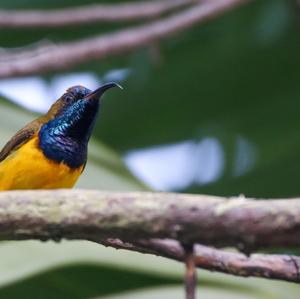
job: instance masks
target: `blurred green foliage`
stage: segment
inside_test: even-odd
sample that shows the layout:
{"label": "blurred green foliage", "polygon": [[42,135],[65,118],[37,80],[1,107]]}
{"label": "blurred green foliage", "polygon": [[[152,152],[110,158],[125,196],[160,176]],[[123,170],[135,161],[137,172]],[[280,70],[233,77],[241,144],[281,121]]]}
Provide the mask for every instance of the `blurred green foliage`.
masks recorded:
{"label": "blurred green foliage", "polygon": [[[292,1],[276,0],[254,1],[223,16],[170,39],[153,45],[157,55],[147,48],[127,55],[89,63],[77,67],[74,71],[92,71],[100,76],[112,69],[126,68],[130,70],[130,76],[123,84],[126,88],[122,95],[113,92],[103,107],[90,150],[90,159],[85,176],[80,181],[80,187],[116,190],[143,190],[147,188],[129,173],[118,154],[134,149],[189,140],[199,141],[207,137],[217,137],[224,151],[224,171],[219,179],[207,185],[193,185],[182,191],[230,196],[242,193],[247,196],[264,197],[277,197],[300,196],[298,177],[300,162],[299,114],[300,76],[300,13]],[[85,257],[98,250],[98,246],[85,243],[43,244],[38,245],[38,250],[32,250],[32,242],[4,243],[0,248],[0,255],[5,257],[0,263],[0,287],[0,298],[75,298],[102,297],[113,293],[118,298],[182,298],[179,289],[169,288],[129,293],[124,292],[146,288],[180,283],[181,270],[173,271],[176,264],[152,257],[122,253],[103,248],[88,261]],[[215,274],[200,273],[200,297],[219,298],[237,298],[292,299],[297,298],[300,290],[296,285],[262,280],[233,278]],[[129,24],[94,24],[80,27],[70,27],[59,29],[1,29],[0,38],[2,47],[19,47],[41,40],[64,42],[122,28]],[[0,127],[1,145],[19,128],[35,116],[2,100],[0,112]],[[234,172],[239,138],[244,138],[254,145],[257,159],[251,169],[243,175],[237,176]],[[51,0],[37,1],[1,0],[1,8],[39,8],[44,9],[83,4],[81,0]],[[45,80],[50,80],[53,74],[48,74]],[[94,2],[85,0],[85,4]]]}
{"label": "blurred green foliage", "polygon": [[[119,94],[113,93],[103,109],[102,118],[97,127],[96,136],[119,152],[155,145],[172,143],[188,139],[200,140],[208,136],[216,137],[222,144],[225,155],[225,167],[222,177],[215,182],[202,186],[193,186],[181,191],[234,195],[242,193],[248,196],[265,197],[299,196],[298,171],[300,143],[297,132],[299,128],[298,113],[300,106],[298,99],[300,88],[298,83],[300,58],[299,57],[299,13],[291,1],[282,1],[267,0],[253,2],[208,23],[156,45],[159,57],[153,56],[149,49],[143,49],[127,56],[98,61],[79,66],[76,70],[94,71],[100,75],[114,68],[128,68],[132,73],[124,84],[126,88],[121,100]],[[1,45],[8,47],[16,47],[45,39],[57,42],[76,39],[123,27],[129,24],[94,24],[77,28],[69,27],[61,29],[32,29],[4,30],[0,31]],[[257,159],[251,170],[243,176],[235,176],[233,172],[237,144],[237,139],[242,136],[250,141],[257,148]],[[24,3],[17,1],[3,1],[2,5],[9,8],[56,7],[63,5],[61,1],[46,1],[41,4],[31,0]],[[66,1],[65,6],[72,5]]]}

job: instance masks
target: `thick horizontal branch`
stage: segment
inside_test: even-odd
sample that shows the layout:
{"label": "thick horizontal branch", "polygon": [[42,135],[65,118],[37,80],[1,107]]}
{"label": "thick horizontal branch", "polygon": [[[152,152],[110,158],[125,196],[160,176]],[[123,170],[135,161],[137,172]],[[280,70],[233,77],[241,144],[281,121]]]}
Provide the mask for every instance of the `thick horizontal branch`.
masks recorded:
{"label": "thick horizontal branch", "polygon": [[[197,267],[208,270],[220,272],[237,276],[248,277],[256,277],[283,280],[293,282],[300,282],[300,257],[286,255],[264,254],[254,254],[249,257],[241,253],[231,252],[217,249],[201,245],[195,245],[195,263]],[[107,239],[98,242],[104,245],[119,249],[123,249],[156,255],[180,261],[184,261],[184,251],[180,243],[174,240],[166,240],[156,239],[135,241],[135,244],[123,242],[118,239]]]}
{"label": "thick horizontal branch", "polygon": [[[300,199],[272,200],[257,200],[241,198],[225,198],[202,195],[195,195],[164,193],[117,193],[82,190],[55,190],[53,191],[13,191],[0,193],[0,239],[4,240],[33,239],[48,240],[73,239],[83,239],[114,247],[162,256],[180,261],[184,261],[185,253],[181,244],[204,243],[219,246],[234,246],[239,248],[241,244],[245,247],[295,246],[300,244]],[[289,281],[300,282],[300,258],[295,256],[255,254],[248,257],[240,253],[228,252],[199,245],[195,245],[195,264],[199,267],[210,270],[241,276],[262,277]]]}
{"label": "thick horizontal branch", "polygon": [[138,239],[167,238],[175,239],[186,244],[198,243],[222,247],[227,246],[248,249],[278,247],[292,247],[300,245],[300,199],[276,200],[255,200],[240,198],[225,198],[203,195],[193,195],[170,193],[114,193],[84,190],[57,190],[55,191],[17,191],[0,193],[0,238],[5,240],[14,239],[91,239],[96,236],[103,238],[120,238],[125,241],[132,242]]}
{"label": "thick horizontal branch", "polygon": [[66,69],[84,62],[97,59],[102,59],[107,57],[129,52],[148,45],[152,43],[188,29],[197,24],[211,19],[240,4],[247,2],[247,0],[216,0],[212,1],[206,1],[176,14],[148,24],[139,26],[109,34],[74,42],[60,44],[50,48],[42,49],[35,51],[35,55],[29,56],[27,52],[26,59],[16,59],[12,61],[8,61],[0,62],[0,78],[41,73],[50,71]]}
{"label": "thick horizontal branch", "polygon": [[118,4],[96,4],[92,5],[52,10],[19,10],[15,11],[11,10],[0,10],[0,28],[37,27],[57,27],[71,25],[78,25],[99,22],[131,21],[148,19],[160,16],[165,13],[183,6],[196,2],[196,0],[164,0],[160,1],[156,0],[157,1],[137,2],[133,2]]}

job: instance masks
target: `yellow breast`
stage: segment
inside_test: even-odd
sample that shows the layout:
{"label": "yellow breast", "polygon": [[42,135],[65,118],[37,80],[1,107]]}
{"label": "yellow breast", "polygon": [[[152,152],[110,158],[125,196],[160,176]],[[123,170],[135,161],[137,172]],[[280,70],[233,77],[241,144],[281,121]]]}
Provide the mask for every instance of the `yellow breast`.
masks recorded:
{"label": "yellow breast", "polygon": [[36,136],[23,145],[17,150],[12,153],[4,160],[0,164],[0,190],[2,191],[6,190],[29,189],[44,189],[67,188],[72,188],[78,179],[84,167],[82,166],[76,169],[71,169],[66,165],[62,163],[57,163],[46,158],[42,152],[38,147],[38,138]]}

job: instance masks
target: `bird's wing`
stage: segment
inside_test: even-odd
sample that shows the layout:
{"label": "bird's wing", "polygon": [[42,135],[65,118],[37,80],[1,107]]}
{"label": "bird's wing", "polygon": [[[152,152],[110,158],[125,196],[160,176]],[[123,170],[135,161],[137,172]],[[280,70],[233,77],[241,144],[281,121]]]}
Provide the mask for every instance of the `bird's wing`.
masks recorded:
{"label": "bird's wing", "polygon": [[0,153],[0,162],[1,162],[9,156],[9,154],[17,149],[23,144],[30,140],[32,136],[34,136],[39,130],[41,124],[39,120],[35,120],[17,132],[7,143],[3,148]]}

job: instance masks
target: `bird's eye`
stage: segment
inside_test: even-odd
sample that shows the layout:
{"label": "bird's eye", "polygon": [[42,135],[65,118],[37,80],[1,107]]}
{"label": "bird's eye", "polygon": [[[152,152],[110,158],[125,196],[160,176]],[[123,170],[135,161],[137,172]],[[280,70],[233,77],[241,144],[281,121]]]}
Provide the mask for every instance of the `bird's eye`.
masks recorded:
{"label": "bird's eye", "polygon": [[72,97],[68,96],[66,96],[65,99],[64,99],[66,104],[70,104],[72,101],[73,100]]}

